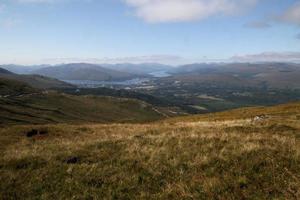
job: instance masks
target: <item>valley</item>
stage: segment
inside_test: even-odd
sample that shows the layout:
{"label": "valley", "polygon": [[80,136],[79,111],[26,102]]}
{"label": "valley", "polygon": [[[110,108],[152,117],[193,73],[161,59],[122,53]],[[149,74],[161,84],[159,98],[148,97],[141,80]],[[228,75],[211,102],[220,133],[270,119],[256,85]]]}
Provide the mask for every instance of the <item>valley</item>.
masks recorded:
{"label": "valley", "polygon": [[145,74],[137,77],[146,81],[130,83],[130,79],[121,81],[130,84],[119,84],[121,80],[74,80],[70,83],[57,79],[39,75],[29,74],[23,75],[0,69],[0,197],[4,199],[52,199],[58,196],[63,199],[110,199],[294,199],[300,198],[300,122],[300,94],[297,81],[287,88],[278,80],[274,86],[269,82],[260,82],[254,79],[256,72],[247,78],[239,78],[226,73],[187,74],[170,72],[157,75]]}
{"label": "valley", "polygon": [[[47,75],[65,82],[65,86],[59,85],[51,85],[52,88],[70,92],[74,95],[74,91],[85,90],[84,94],[88,95],[89,88],[102,91],[104,87],[114,90],[126,90],[141,95],[135,95],[135,99],[139,96],[147,95],[165,102],[164,104],[157,106],[164,106],[173,107],[169,111],[169,115],[180,115],[186,113],[194,114],[215,112],[248,106],[264,106],[280,104],[292,101],[300,100],[300,83],[298,78],[300,75],[300,68],[299,64],[287,63],[267,63],[255,64],[239,63],[219,64],[215,63],[207,64],[193,64],[174,67],[165,65],[155,64],[120,64],[112,65],[104,64],[100,65],[83,63],[77,63],[52,66],[39,66],[42,68],[30,67],[35,69],[31,73],[38,73],[43,75]],[[21,66],[17,67],[6,66],[7,69],[12,69],[17,72],[21,71],[24,67]],[[101,95],[101,92],[91,92],[94,94]],[[117,97],[116,94],[121,92],[115,92],[113,96]],[[18,75],[21,76],[34,76],[32,75]],[[42,86],[44,84],[36,84]]]}
{"label": "valley", "polygon": [[300,0],[277,1],[247,0],[0,0],[0,200],[300,200]]}

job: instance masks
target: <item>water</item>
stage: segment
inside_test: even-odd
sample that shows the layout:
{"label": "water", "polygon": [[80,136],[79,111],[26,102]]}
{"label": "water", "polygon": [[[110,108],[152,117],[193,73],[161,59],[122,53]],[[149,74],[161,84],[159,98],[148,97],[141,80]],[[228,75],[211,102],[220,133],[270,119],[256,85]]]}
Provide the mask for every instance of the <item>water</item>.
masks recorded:
{"label": "water", "polygon": [[153,76],[153,77],[160,78],[172,76],[168,73],[166,72],[168,71],[156,71],[158,72],[153,72],[149,74]]}
{"label": "water", "polygon": [[134,79],[122,81],[101,81],[83,80],[62,80],[64,81],[71,84],[84,87],[90,87],[92,88],[97,87],[101,87],[119,85],[123,86],[138,85],[149,81],[149,79],[145,78],[136,78]]}

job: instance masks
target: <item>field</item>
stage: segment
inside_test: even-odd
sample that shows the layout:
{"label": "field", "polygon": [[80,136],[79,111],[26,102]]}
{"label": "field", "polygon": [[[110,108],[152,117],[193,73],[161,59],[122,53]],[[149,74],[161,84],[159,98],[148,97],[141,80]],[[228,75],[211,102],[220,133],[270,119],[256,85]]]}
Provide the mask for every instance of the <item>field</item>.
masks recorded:
{"label": "field", "polygon": [[[267,108],[248,108],[220,113],[170,119],[146,124],[124,124],[38,125],[12,126],[0,129],[0,195],[2,199],[158,199],[300,199],[300,102],[280,106]],[[28,135],[33,129],[38,130],[40,134]],[[254,117],[262,113],[265,114],[254,120]]]}

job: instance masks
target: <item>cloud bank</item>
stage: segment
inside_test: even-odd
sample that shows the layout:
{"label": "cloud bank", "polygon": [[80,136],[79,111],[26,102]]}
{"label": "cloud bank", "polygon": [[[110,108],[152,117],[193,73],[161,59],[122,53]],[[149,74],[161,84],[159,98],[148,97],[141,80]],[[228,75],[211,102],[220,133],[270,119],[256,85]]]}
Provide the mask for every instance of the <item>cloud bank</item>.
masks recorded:
{"label": "cloud bank", "polygon": [[101,58],[57,58],[43,59],[40,63],[54,64],[65,63],[77,63],[81,62],[94,63],[102,64],[103,63],[111,64],[126,63],[132,63],[136,64],[143,63],[157,63],[174,65],[186,62],[186,59],[182,57],[174,55],[150,55],[148,56],[141,56],[123,57],[107,58],[109,57]]}
{"label": "cloud bank", "polygon": [[265,52],[263,53],[257,54],[241,55],[237,55],[232,57],[231,60],[235,62],[300,62],[300,52]]}
{"label": "cloud bank", "polygon": [[258,0],[123,0],[127,5],[131,6],[134,10],[134,14],[138,17],[146,21],[151,23],[170,22],[175,22],[188,21],[199,20],[204,19],[211,16],[222,15],[231,15],[239,13],[246,9],[250,8],[256,4]]}

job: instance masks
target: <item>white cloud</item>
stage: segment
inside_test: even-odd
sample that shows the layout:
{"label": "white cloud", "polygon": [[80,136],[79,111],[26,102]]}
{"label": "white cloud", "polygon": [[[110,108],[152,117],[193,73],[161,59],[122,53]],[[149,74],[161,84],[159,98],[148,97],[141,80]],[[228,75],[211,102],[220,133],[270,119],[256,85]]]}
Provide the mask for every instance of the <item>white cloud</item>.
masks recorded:
{"label": "white cloud", "polygon": [[258,0],[122,0],[130,6],[134,8],[135,15],[139,17],[148,22],[154,23],[165,22],[174,22],[183,21],[200,20],[211,16],[218,15],[230,15],[239,13],[244,10],[255,5]]}
{"label": "white cloud", "polygon": [[294,24],[300,25],[300,1],[297,2],[290,7],[279,17],[281,21],[282,21]]}
{"label": "white cloud", "polygon": [[300,62],[300,52],[262,52],[264,53],[257,54],[241,55],[237,55],[232,57],[231,60],[237,62]]}

